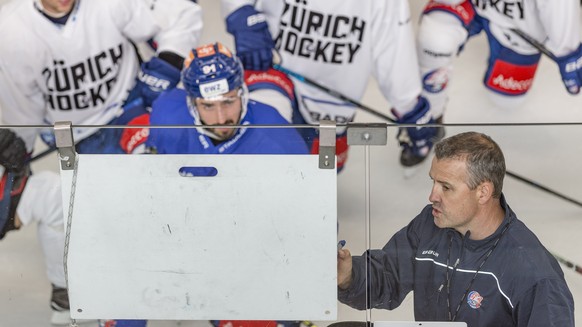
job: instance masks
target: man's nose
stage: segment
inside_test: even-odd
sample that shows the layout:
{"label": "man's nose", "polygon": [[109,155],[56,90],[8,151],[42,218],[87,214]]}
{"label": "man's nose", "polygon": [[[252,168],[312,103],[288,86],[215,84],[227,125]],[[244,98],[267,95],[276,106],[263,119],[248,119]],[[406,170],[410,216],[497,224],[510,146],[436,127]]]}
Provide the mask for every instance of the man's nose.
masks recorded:
{"label": "man's nose", "polygon": [[217,108],[216,113],[217,123],[220,124],[225,124],[227,120],[227,116],[225,111],[223,107],[219,105]]}
{"label": "man's nose", "polygon": [[429,198],[428,198],[431,203],[433,203],[438,201],[438,195],[435,189],[435,186],[433,186],[429,195]]}

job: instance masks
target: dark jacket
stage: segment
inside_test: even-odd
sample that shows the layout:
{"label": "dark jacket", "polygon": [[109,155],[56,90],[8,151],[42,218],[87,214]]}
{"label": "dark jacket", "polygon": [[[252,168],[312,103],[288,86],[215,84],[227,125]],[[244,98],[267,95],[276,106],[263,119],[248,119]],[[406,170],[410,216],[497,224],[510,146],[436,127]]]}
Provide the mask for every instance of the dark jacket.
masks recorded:
{"label": "dark jacket", "polygon": [[[404,228],[395,234],[382,250],[369,250],[370,266],[370,300],[372,308],[394,309],[399,306],[409,292],[414,290],[414,307],[415,319],[419,321],[446,321],[456,314],[456,321],[465,321],[469,327],[488,326],[502,327],[507,326],[554,326],[565,327],[574,326],[574,303],[559,264],[534,235],[517,217],[507,204],[502,194],[501,203],[505,211],[504,220],[494,234],[482,240],[472,240],[449,228],[440,229],[433,223],[432,206],[428,205]],[[341,302],[358,309],[366,309],[365,256],[353,256],[353,280],[349,289],[337,291]],[[486,260],[487,254],[497,241],[497,246]],[[485,259],[485,264],[479,269]]]}

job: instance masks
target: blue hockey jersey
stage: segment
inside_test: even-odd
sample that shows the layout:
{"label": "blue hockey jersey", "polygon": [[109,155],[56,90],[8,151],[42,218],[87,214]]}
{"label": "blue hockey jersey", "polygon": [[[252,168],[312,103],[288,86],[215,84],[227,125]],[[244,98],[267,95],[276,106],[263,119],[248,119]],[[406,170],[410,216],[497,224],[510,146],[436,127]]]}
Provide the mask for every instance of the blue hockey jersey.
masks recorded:
{"label": "blue hockey jersey", "polygon": [[[364,309],[366,305],[366,285],[371,285],[369,296],[372,308],[394,309],[399,306],[410,291],[414,291],[414,309],[415,319],[421,321],[449,321],[451,316],[456,316],[455,320],[466,322],[469,327],[539,326],[574,327],[574,305],[572,296],[558,263],[537,238],[516,216],[502,196],[501,203],[505,211],[505,217],[501,225],[494,234],[482,240],[472,240],[450,228],[438,228],[434,223],[431,205],[427,205],[409,225],[397,232],[381,250],[369,250],[369,280],[366,284],[366,256],[353,256],[352,283],[347,290],[339,290],[339,301],[358,309]],[[496,250],[487,254],[494,245]]]}
{"label": "blue hockey jersey", "polygon": [[[307,154],[308,150],[305,142],[295,128],[238,128],[234,136],[215,145],[211,138],[201,133],[195,128],[150,128],[149,136],[146,142],[146,147],[156,149],[156,153],[169,154],[301,154]],[[190,113],[186,100],[186,92],[182,89],[176,89],[161,95],[154,103],[150,119],[150,125],[194,125],[199,124]],[[273,108],[265,104],[250,100],[248,103],[247,112],[239,125],[279,125],[288,124],[286,120]]]}

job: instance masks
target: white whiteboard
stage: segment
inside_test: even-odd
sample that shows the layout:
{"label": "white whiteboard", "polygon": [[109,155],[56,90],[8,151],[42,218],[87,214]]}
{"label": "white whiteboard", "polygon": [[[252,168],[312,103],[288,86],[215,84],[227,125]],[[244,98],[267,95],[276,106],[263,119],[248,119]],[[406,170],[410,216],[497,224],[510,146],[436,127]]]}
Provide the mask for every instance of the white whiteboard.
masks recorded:
{"label": "white whiteboard", "polygon": [[[335,320],[337,315],[336,259],[337,227],[336,171],[318,169],[318,155],[78,155],[68,258],[68,274],[71,315],[75,319],[115,318],[122,319],[205,320],[216,319],[281,320]],[[177,170],[184,166],[216,167],[218,175],[214,177],[181,177]],[[68,210],[74,171],[61,171],[65,216]]]}

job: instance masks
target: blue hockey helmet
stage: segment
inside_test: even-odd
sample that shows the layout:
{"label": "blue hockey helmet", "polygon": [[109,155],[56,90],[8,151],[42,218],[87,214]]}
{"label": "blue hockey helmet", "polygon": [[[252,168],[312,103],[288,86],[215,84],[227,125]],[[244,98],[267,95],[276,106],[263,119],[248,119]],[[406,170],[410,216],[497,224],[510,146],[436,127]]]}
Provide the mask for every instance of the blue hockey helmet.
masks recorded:
{"label": "blue hockey helmet", "polygon": [[182,72],[182,82],[187,93],[192,98],[202,98],[211,100],[218,99],[224,94],[238,88],[242,88],[244,84],[244,74],[243,67],[239,59],[231,53],[231,51],[219,42],[205,45],[192,50],[189,55],[184,64],[184,68]]}

